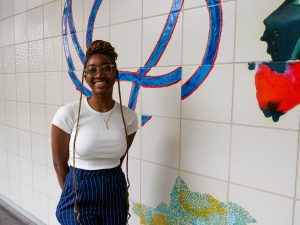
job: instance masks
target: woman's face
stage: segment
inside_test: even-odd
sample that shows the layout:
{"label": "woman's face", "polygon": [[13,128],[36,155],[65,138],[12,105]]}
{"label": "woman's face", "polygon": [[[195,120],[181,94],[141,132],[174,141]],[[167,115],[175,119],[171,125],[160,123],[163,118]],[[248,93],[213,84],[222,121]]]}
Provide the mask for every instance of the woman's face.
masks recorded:
{"label": "woman's face", "polygon": [[93,95],[112,95],[113,89],[114,84],[116,80],[116,69],[113,65],[113,64],[108,57],[102,54],[95,54],[91,56],[87,62],[85,69],[85,77],[86,81],[92,90]]}

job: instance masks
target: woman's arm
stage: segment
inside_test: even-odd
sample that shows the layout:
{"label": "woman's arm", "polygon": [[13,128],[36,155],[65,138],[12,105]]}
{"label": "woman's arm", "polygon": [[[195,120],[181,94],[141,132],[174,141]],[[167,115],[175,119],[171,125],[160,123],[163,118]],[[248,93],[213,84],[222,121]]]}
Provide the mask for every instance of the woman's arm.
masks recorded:
{"label": "woman's arm", "polygon": [[69,169],[68,165],[69,153],[69,148],[70,134],[67,133],[61,129],[54,125],[52,125],[51,133],[51,137],[52,153],[53,163],[57,176],[60,187],[63,188],[67,174]]}

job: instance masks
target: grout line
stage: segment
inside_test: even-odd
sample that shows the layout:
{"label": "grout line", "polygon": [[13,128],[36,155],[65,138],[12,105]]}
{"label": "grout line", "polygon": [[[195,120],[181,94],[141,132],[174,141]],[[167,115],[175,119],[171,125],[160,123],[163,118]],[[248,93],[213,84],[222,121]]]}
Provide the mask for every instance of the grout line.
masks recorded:
{"label": "grout line", "polygon": [[[297,154],[296,165],[295,182],[294,196],[293,201],[293,211],[292,220],[292,224],[295,224],[296,225],[295,222],[296,207],[297,195],[297,188],[299,184],[298,183],[298,166],[300,169],[299,165],[300,166],[299,162],[300,154],[300,139],[299,141],[300,136],[300,132],[298,132],[298,137]],[[300,121],[299,123],[299,130],[300,128]]]}
{"label": "grout line", "polygon": [[[231,185],[235,185],[246,188],[252,190],[258,191],[264,193],[270,194],[275,196],[282,197],[288,199],[293,200],[294,198],[290,196],[266,190],[252,186],[239,183],[235,182],[230,182]],[[227,180],[223,180],[219,178],[213,177],[198,173],[181,169],[181,173],[182,172],[190,174],[197,176],[202,177],[216,181],[224,183],[225,183],[229,182]],[[133,157],[129,157],[133,159],[141,160],[141,162],[149,163],[149,164],[173,170],[177,170],[178,172],[178,168],[171,167],[169,166],[154,162],[142,159],[140,159]]]}
{"label": "grout line", "polygon": [[[227,188],[227,203],[229,202],[230,196],[230,189],[231,173],[232,155],[233,129],[233,124],[234,126],[233,120],[234,102],[234,97],[235,91],[234,93],[235,81],[235,66],[233,63],[233,67],[232,86],[231,105],[231,112],[230,125],[229,150],[228,165],[228,169]],[[235,15],[234,21],[235,19],[234,30],[234,44],[233,55],[233,59],[235,59],[236,42],[237,28],[237,18],[236,14],[237,10],[237,0],[235,3],[235,10],[234,17]]]}

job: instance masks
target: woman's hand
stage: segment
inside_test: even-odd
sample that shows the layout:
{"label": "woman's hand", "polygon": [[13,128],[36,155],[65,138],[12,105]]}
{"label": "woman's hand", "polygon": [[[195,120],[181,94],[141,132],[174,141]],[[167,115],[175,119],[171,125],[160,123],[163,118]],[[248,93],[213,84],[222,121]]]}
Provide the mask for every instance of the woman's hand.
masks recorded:
{"label": "woman's hand", "polygon": [[52,125],[51,133],[51,137],[52,153],[53,163],[57,176],[60,187],[63,188],[67,174],[69,169],[68,165],[69,153],[69,148],[70,134],[67,133],[58,127],[54,125]]}

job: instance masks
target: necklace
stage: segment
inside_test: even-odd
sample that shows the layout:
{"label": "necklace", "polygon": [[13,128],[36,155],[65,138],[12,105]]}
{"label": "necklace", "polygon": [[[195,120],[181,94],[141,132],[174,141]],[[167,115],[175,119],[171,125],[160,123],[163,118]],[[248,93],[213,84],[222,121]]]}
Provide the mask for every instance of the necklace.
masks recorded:
{"label": "necklace", "polygon": [[106,129],[107,131],[109,129],[108,124],[108,122],[112,114],[113,110],[114,109],[112,109],[107,119],[106,120],[102,114],[101,112],[100,115],[102,119],[105,123]]}

